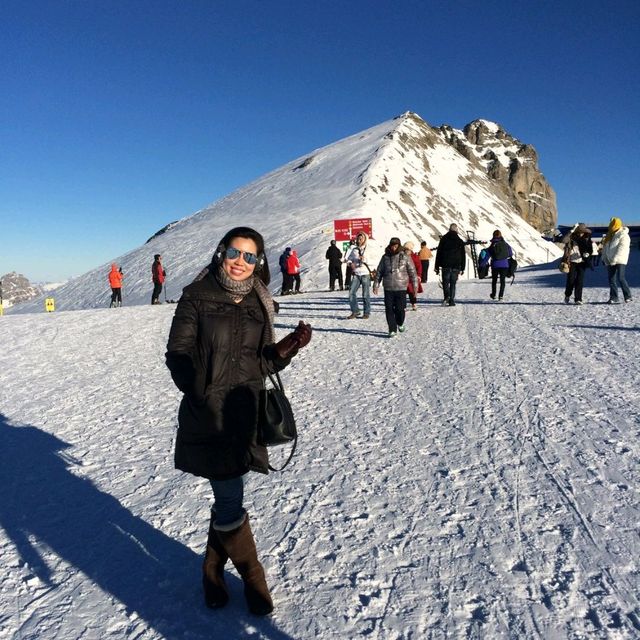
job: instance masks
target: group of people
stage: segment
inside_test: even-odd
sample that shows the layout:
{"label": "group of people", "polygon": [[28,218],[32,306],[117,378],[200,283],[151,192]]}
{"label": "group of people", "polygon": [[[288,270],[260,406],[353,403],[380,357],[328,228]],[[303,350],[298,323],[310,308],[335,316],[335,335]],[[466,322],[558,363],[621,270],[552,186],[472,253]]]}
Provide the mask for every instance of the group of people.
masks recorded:
{"label": "group of people", "polygon": [[620,302],[619,298],[618,287],[622,289],[624,303],[632,302],[632,294],[626,279],[626,266],[628,262],[630,250],[630,241],[629,230],[618,217],[611,217],[606,234],[599,245],[595,245],[592,239],[592,231],[583,223],[576,224],[571,231],[561,239],[565,247],[561,264],[562,268],[567,273],[564,302],[570,305],[572,294],[576,305],[583,305],[583,290],[586,271],[597,265],[600,258],[607,269],[609,292],[608,304],[616,304]]}
{"label": "group of people", "polygon": [[[151,269],[151,273],[153,285],[153,290],[151,300],[151,305],[156,305],[161,304],[160,300],[160,296],[162,292],[167,274],[162,264],[162,258],[161,254],[155,254]],[[111,293],[110,308],[118,307],[122,307],[122,287],[124,276],[122,267],[113,262],[108,277]]]}
{"label": "group of people", "polygon": [[[254,228],[237,227],[224,234],[210,262],[183,291],[174,316],[167,345],[166,362],[174,382],[183,395],[180,403],[174,460],[176,468],[209,481],[213,495],[202,568],[202,584],[205,604],[213,609],[227,605],[229,598],[224,569],[230,559],[244,583],[244,594],[249,611],[256,615],[268,615],[274,607],[244,503],[244,480],[249,471],[267,474],[270,469],[268,451],[259,438],[266,376],[282,371],[312,338],[312,327],[301,320],[295,329],[277,342],[273,323],[277,307],[269,291],[270,275],[263,238]],[[333,241],[326,254],[330,264],[330,285],[344,287],[336,265],[345,263],[351,276],[349,289],[350,319],[370,317],[370,288],[376,295],[382,284],[389,338],[405,331],[407,295],[414,296],[426,280],[431,252],[413,252],[413,244],[392,236],[375,270],[367,262],[367,233],[359,232],[343,257]],[[442,273],[444,305],[455,306],[456,281],[466,268],[465,244],[454,224],[438,243],[434,273]],[[628,231],[618,218],[612,219],[603,244],[603,262],[608,266],[611,286],[620,281],[626,301],[632,299],[623,273],[629,250]],[[514,254],[499,230],[494,231],[488,250],[492,271],[491,299],[503,299],[508,259]],[[592,253],[585,240],[589,230],[583,225],[576,225],[566,243],[569,251],[579,254],[572,262],[573,271],[567,280],[580,301],[584,265]],[[295,278],[283,285],[283,292],[295,291]],[[158,280],[164,277],[164,269],[153,267]],[[296,255],[287,247],[286,261]],[[611,289],[611,300],[616,301],[617,290]],[[296,274],[294,269],[286,268],[287,276]],[[154,265],[162,262],[157,254]],[[154,300],[160,294],[154,287]],[[361,291],[362,309],[358,298]]]}

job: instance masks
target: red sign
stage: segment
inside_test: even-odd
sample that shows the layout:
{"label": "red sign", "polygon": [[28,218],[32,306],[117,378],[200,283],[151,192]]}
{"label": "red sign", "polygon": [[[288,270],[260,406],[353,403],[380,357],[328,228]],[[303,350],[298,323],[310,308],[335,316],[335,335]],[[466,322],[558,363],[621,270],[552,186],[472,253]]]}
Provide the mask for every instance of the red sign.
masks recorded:
{"label": "red sign", "polygon": [[350,219],[334,220],[334,237],[336,241],[348,241],[354,238],[361,231],[365,232],[369,238],[372,238],[372,222],[370,218],[356,218],[354,219]]}

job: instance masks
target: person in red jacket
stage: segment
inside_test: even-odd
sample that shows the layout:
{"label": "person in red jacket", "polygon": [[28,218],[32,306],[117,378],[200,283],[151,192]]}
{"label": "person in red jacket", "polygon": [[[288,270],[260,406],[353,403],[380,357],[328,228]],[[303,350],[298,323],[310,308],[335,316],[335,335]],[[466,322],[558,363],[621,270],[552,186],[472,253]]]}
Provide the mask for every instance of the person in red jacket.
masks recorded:
{"label": "person in red jacket", "polygon": [[163,267],[160,254],[155,254],[151,269],[154,286],[151,303],[153,305],[161,303],[159,299],[166,277],[166,272]]}
{"label": "person in red jacket", "polygon": [[413,252],[414,245],[411,241],[407,241],[403,246],[403,249],[406,254],[411,257],[415,267],[418,280],[418,288],[416,292],[410,279],[407,287],[407,293],[412,306],[412,310],[417,310],[417,293],[423,293],[422,280],[422,263],[418,254]]}
{"label": "person in red jacket", "polygon": [[112,262],[111,269],[108,275],[109,283],[112,291],[110,307],[118,307],[122,306],[122,299],[121,290],[123,277],[122,268],[118,269],[118,265]]}
{"label": "person in red jacket", "polygon": [[300,275],[300,263],[296,251],[292,250],[290,255],[287,259],[287,273],[289,277],[290,286],[292,287],[289,293],[300,293],[301,282]]}

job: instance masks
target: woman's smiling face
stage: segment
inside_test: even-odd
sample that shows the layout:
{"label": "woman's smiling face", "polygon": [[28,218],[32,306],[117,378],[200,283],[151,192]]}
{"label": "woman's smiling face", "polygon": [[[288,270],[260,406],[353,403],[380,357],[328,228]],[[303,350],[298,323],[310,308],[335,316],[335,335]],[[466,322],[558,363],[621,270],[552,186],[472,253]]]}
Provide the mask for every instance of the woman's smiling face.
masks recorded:
{"label": "woman's smiling face", "polygon": [[225,255],[222,265],[224,272],[233,280],[238,281],[242,281],[250,277],[254,272],[257,264],[248,264],[245,259],[245,253],[250,253],[257,256],[257,245],[252,239],[239,237],[235,237],[230,240],[228,247],[235,249],[241,252],[236,258],[230,259]]}

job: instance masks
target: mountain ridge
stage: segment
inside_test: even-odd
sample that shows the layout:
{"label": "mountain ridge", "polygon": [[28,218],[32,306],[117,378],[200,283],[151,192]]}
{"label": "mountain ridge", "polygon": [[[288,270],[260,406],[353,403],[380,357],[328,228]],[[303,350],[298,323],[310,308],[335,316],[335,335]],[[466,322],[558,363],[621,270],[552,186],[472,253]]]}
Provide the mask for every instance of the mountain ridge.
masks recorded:
{"label": "mountain ridge", "polygon": [[[369,246],[370,262],[374,264],[382,254],[389,237],[396,235],[404,240],[426,240],[431,247],[454,221],[463,232],[473,231],[479,239],[488,241],[494,228],[500,228],[516,251],[520,264],[537,264],[556,257],[556,249],[543,240],[538,231],[521,218],[509,197],[478,163],[469,160],[447,141],[440,130],[431,126],[413,112],[406,112],[397,117],[300,156],[188,216],[166,226],[164,233],[156,233],[144,244],[113,261],[124,268],[124,304],[143,304],[150,301],[151,287],[150,265],[155,253],[162,253],[168,274],[167,287],[169,298],[178,298],[181,291],[210,260],[217,243],[229,228],[240,225],[254,226],[264,235],[271,271],[285,246],[296,247],[303,267],[303,288],[325,288],[327,284],[325,252],[333,233],[333,220],[357,217],[372,218],[373,233]],[[110,261],[69,282],[54,292],[57,308],[62,310],[108,306],[109,293],[107,278]],[[37,301],[20,307],[24,311],[36,310],[40,305]],[[273,292],[279,288],[279,274],[274,273]]]}

